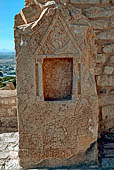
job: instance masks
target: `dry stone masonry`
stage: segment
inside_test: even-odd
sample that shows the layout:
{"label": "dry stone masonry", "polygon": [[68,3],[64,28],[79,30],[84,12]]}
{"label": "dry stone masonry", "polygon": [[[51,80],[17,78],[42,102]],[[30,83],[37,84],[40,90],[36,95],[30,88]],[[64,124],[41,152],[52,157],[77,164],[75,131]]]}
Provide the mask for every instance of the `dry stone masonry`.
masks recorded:
{"label": "dry stone masonry", "polygon": [[12,132],[16,132],[17,130],[17,114],[16,99],[16,91],[14,90],[0,90],[0,133]]}
{"label": "dry stone masonry", "polygon": [[15,18],[15,43],[16,51],[17,73],[17,94],[19,129],[19,153],[20,165],[25,168],[38,167],[49,167],[68,166],[81,163],[82,162],[89,163],[97,161],[98,157],[96,141],[102,132],[114,129],[114,0],[57,0],[53,1],[41,0],[25,0],[25,7]]}

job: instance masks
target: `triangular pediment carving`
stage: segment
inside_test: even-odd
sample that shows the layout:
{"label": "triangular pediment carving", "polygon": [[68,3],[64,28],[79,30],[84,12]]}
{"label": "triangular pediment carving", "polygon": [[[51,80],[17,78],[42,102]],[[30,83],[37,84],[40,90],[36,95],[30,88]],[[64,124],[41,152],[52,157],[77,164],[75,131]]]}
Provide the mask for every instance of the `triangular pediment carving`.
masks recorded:
{"label": "triangular pediment carving", "polygon": [[59,14],[57,14],[53,19],[53,20],[45,34],[41,42],[39,47],[36,52],[39,55],[50,55],[57,54],[55,55],[64,54],[72,54],[79,57],[81,54],[79,47],[77,45],[75,40],[73,36],[74,33],[73,33],[68,25],[65,21],[63,17]]}

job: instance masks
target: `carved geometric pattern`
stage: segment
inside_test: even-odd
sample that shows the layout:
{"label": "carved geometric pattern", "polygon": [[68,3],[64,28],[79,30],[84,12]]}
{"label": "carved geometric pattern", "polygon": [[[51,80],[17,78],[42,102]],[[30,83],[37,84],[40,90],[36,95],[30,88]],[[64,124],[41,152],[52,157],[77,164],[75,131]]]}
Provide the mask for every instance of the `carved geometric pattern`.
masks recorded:
{"label": "carved geometric pattern", "polygon": [[60,54],[64,53],[68,54],[72,53],[70,54],[78,54],[79,57],[80,53],[78,46],[73,42],[75,41],[73,37],[72,36],[72,35],[67,27],[67,25],[65,25],[64,20],[64,19],[59,16],[58,18],[57,16],[53,19],[53,23],[52,24],[44,36],[44,42],[42,42],[40,47],[38,51],[38,54]]}

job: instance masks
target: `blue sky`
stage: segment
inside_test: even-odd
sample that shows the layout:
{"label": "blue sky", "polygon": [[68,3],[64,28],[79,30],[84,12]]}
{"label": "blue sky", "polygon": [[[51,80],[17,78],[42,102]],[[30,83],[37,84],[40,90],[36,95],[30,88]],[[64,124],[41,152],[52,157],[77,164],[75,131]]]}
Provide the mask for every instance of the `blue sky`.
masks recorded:
{"label": "blue sky", "polygon": [[21,11],[21,10],[24,6],[24,0],[0,0],[0,49],[7,49],[15,51],[14,50],[14,33],[13,29],[14,23],[14,16]]}

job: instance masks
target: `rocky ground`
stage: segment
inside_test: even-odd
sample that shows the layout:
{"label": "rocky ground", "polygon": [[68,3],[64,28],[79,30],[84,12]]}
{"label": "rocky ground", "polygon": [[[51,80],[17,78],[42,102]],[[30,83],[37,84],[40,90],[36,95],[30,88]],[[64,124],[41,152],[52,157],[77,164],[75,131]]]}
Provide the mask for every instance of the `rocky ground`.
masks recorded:
{"label": "rocky ground", "polygon": [[18,168],[18,161],[19,163],[18,158],[18,132],[14,133],[6,133],[0,134],[0,170],[17,170]]}

